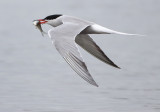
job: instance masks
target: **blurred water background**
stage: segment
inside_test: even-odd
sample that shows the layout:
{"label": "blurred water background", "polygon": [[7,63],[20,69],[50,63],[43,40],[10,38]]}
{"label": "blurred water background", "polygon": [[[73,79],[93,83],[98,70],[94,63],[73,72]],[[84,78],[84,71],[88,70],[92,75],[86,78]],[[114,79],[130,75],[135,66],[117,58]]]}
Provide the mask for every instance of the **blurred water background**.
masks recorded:
{"label": "blurred water background", "polygon": [[[160,0],[87,0],[25,0],[1,0],[0,3],[0,82],[0,112],[160,112]],[[131,33],[136,33],[148,35],[144,37],[136,37],[117,35],[92,35],[93,38],[106,54],[110,58],[123,69],[116,69],[101,62],[80,48],[80,50],[87,65],[90,72],[100,87],[97,88],[87,83],[74,72],[57,52],[52,44],[50,39],[46,37],[42,37],[39,31],[32,25],[32,20],[42,18],[52,14],[63,14],[75,16],[91,21],[95,22],[106,27],[119,31]],[[46,30],[50,27],[44,26]]]}

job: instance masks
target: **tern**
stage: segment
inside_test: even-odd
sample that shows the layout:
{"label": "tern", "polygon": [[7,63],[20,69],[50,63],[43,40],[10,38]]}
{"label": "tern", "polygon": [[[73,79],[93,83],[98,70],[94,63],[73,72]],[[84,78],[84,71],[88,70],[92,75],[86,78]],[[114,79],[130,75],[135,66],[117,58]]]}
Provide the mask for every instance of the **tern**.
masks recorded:
{"label": "tern", "polygon": [[64,59],[71,67],[76,73],[86,81],[91,84],[98,87],[98,85],[94,80],[89,72],[85,63],[81,55],[77,46],[78,45],[88,52],[89,53],[97,58],[103,62],[112,66],[116,68],[120,68],[110,60],[97,44],[94,41],[89,35],[90,34],[112,34],[131,35],[139,35],[137,34],[132,34],[115,31],[104,27],[93,22],[88,21],[67,15],[56,14],[54,15],[50,15],[46,17],[43,19],[34,20],[33,23],[42,33],[43,34],[44,33],[41,27],[41,24],[47,24],[52,26],[53,28],[48,31],[48,35],[51,39],[57,50]]}

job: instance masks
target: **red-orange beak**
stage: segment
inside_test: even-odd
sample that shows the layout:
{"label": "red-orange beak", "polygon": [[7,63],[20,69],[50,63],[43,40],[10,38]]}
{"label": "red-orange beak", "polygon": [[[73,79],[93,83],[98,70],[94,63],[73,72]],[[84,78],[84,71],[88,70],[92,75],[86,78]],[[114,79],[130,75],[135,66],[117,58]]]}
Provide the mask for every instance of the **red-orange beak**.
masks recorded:
{"label": "red-orange beak", "polygon": [[40,24],[44,24],[48,21],[41,19],[38,20]]}

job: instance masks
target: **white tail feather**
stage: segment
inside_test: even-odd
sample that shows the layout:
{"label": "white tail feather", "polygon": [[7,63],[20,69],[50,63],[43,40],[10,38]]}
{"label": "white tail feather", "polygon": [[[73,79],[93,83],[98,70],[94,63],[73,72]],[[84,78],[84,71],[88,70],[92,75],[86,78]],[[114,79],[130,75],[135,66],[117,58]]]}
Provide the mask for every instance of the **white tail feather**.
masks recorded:
{"label": "white tail feather", "polygon": [[110,30],[111,32],[109,33],[114,34],[126,35],[135,36],[143,36],[145,35],[137,34],[133,34],[121,32],[116,31],[112,30]]}
{"label": "white tail feather", "polygon": [[145,35],[135,34],[125,33],[112,30],[104,27],[97,24],[95,24],[87,28],[85,32],[87,33],[88,32],[91,34],[116,34],[125,35],[138,36],[143,36]]}

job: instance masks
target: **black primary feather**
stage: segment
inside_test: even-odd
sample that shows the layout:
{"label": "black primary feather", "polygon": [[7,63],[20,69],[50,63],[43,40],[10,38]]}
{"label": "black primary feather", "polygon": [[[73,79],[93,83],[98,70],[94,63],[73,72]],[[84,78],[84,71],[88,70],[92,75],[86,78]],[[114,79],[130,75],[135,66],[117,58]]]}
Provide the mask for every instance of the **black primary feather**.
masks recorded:
{"label": "black primary feather", "polygon": [[52,20],[57,18],[63,15],[60,14],[56,14],[54,15],[50,15],[43,19],[46,20]]}

